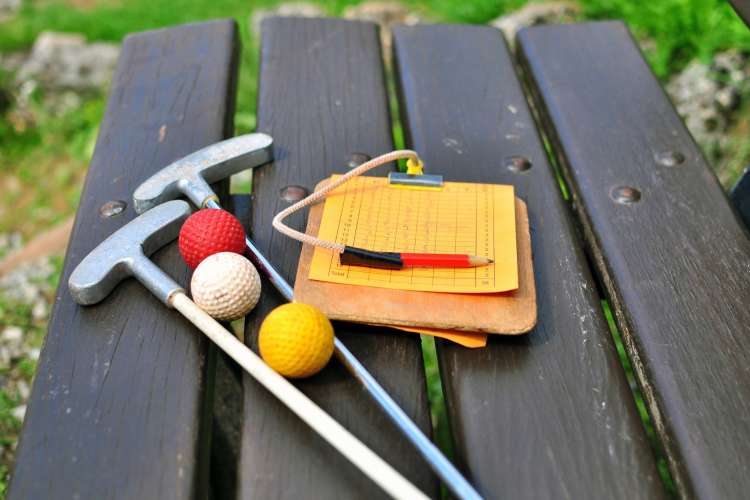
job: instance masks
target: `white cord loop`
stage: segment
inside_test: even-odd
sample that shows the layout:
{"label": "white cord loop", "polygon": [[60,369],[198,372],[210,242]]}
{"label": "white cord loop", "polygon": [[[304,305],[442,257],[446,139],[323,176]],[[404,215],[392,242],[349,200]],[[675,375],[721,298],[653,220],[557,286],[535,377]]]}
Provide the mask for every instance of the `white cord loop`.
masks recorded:
{"label": "white cord loop", "polygon": [[372,169],[387,163],[401,159],[408,159],[421,166],[420,158],[414,150],[397,150],[374,158],[362,164],[345,174],[312,193],[305,198],[283,210],[274,217],[272,224],[276,230],[289,237],[304,243],[332,250],[340,254],[344,252],[345,245],[340,243],[320,239],[293,229],[283,223],[284,219],[295,212],[320,200],[328,193],[350,180]]}

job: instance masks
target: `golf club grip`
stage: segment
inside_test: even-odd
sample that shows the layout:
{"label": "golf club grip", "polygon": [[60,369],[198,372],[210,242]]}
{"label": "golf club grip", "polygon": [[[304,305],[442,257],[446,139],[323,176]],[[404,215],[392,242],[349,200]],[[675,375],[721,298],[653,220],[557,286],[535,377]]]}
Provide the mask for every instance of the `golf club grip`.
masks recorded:
{"label": "golf club grip", "polygon": [[170,304],[199,329],[284,404],[388,494],[397,499],[428,499],[425,495],[405,478],[288,381],[268,366],[265,362],[220,324],[201,309],[183,293],[177,292],[169,298]]}

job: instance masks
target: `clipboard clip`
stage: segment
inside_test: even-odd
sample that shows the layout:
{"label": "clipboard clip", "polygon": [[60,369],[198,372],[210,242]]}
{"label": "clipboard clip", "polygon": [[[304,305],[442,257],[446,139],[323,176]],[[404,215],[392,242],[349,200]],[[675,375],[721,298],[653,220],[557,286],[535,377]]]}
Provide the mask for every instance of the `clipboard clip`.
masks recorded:
{"label": "clipboard clip", "polygon": [[443,176],[434,174],[424,174],[424,170],[422,161],[409,158],[406,163],[407,168],[407,172],[391,172],[388,176],[388,184],[392,187],[408,189],[441,189],[443,186]]}

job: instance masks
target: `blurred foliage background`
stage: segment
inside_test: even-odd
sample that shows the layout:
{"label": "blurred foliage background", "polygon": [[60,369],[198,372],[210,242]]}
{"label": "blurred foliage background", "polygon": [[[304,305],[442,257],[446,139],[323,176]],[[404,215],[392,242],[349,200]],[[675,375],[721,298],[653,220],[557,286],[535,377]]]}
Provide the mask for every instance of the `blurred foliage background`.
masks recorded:
{"label": "blurred foliage background", "polygon": [[[87,163],[95,142],[98,123],[103,114],[106,96],[104,92],[87,94],[80,105],[60,115],[45,108],[43,90],[38,89],[28,96],[30,119],[8,116],[9,99],[0,100],[0,112],[5,112],[7,119],[0,121],[0,184],[3,188],[3,202],[0,214],[0,232],[15,230],[28,237],[67,216],[74,210]],[[217,17],[235,17],[239,23],[243,45],[236,123],[238,133],[253,129],[258,55],[257,34],[252,32],[250,18],[252,9],[269,9],[280,3],[274,1],[216,0],[205,2],[182,0],[155,2],[148,0],[43,0],[23,2],[19,11],[9,20],[0,24],[0,54],[28,50],[42,31],[79,32],[90,41],[120,42],[127,33]],[[725,0],[661,0],[650,2],[623,0],[580,0],[580,19],[620,19],[626,22],[639,40],[656,75],[664,81],[695,59],[708,62],[716,52],[731,49],[750,50],[750,33]],[[486,23],[527,3],[522,0],[438,0],[433,2],[404,0],[404,4],[424,19],[439,22]],[[340,15],[346,7],[356,2],[336,0],[318,3],[329,15]],[[12,88],[12,74],[0,74],[0,87]]]}

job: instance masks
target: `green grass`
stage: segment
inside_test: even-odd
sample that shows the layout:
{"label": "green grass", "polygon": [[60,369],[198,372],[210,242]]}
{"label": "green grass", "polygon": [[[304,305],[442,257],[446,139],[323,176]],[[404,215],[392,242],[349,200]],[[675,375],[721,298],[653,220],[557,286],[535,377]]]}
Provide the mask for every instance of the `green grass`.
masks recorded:
{"label": "green grass", "polygon": [[[105,106],[105,94],[90,94],[82,106],[59,116],[52,115],[44,104],[44,96],[38,91],[31,96],[31,120],[11,113],[0,121],[0,186],[7,192],[6,205],[15,209],[0,210],[0,231],[21,230],[29,236],[69,215],[75,209],[82,180]],[[97,2],[52,0],[45,2],[26,2],[15,18],[0,25],[0,52],[28,49],[41,31],[81,32],[90,40],[119,42],[128,33],[214,18],[232,17],[237,20],[244,49],[241,58],[236,121],[237,133],[249,132],[255,127],[255,103],[257,86],[258,50],[257,34],[251,33],[250,16],[253,10],[270,8],[278,4],[278,0],[234,0],[153,2],[149,0],[101,0]],[[623,19],[643,43],[647,57],[657,75],[663,80],[694,58],[707,59],[717,51],[733,47],[750,50],[750,33],[725,0],[660,0],[656,2],[634,2],[630,0],[581,0],[582,19]],[[405,4],[426,19],[447,22],[483,23],[524,4],[525,0],[473,0],[462,2],[450,0],[425,1],[405,0]],[[736,177],[739,167],[750,160],[750,150],[741,142],[734,147],[739,157],[720,176],[727,183]],[[340,14],[347,6],[357,3],[349,0],[337,0],[332,2],[316,2],[330,15]],[[0,74],[0,87],[10,76]]]}
{"label": "green grass", "polygon": [[[120,2],[99,2],[91,9],[72,9],[68,2],[26,3],[15,19],[0,25],[0,52],[29,48],[40,32],[47,30],[82,33],[90,40],[119,41],[128,33],[206,19],[230,17],[238,20],[243,47],[238,108],[248,126],[252,121],[248,114],[254,109],[256,85],[257,53],[256,38],[250,33],[249,18],[251,11],[273,7],[280,2],[273,0],[215,0],[211,2],[176,0],[169,2],[154,2],[147,0],[124,0]],[[725,0],[660,0],[656,2],[634,2],[630,0],[581,0],[584,19],[624,19],[639,38],[652,40],[654,49],[646,54],[659,77],[665,77],[695,57],[707,59],[717,51],[732,47],[750,48],[750,33]],[[524,4],[525,0],[476,0],[461,2],[442,0],[431,2],[409,0],[402,2],[429,19],[447,22],[483,23]],[[317,2],[330,14],[340,14],[346,6],[358,3],[350,0],[337,0],[332,2]]]}
{"label": "green grass", "polygon": [[[7,477],[11,467],[13,454],[9,448],[16,443],[21,428],[22,422],[13,415],[13,409],[23,403],[21,395],[17,387],[18,381],[24,381],[30,388],[36,369],[36,360],[28,358],[22,358],[11,362],[9,366],[0,366],[0,380],[4,381],[0,389],[0,444],[4,451],[0,453],[0,499],[4,498],[7,485]],[[35,319],[32,314],[31,306],[0,296],[0,332],[10,326],[20,327],[24,332],[24,344],[31,348],[41,348],[46,330],[46,324],[44,320]],[[48,303],[52,302],[52,295],[57,287],[63,262],[62,257],[54,257],[52,263],[54,270],[46,281],[36,282],[49,292]]]}
{"label": "green grass", "polygon": [[619,356],[622,365],[626,375],[639,415],[656,458],[658,471],[667,493],[671,498],[676,498],[677,494],[676,486],[669,470],[666,457],[660,439],[657,435],[653,422],[648,412],[643,395],[637,383],[632,365],[625,349],[621,334],[616,324],[614,316],[608,301],[602,300],[601,305]]}
{"label": "green grass", "polygon": [[[433,431],[432,439],[436,445],[450,461],[454,462],[454,455],[453,442],[449,425],[438,361],[435,338],[427,335],[420,335],[423,359],[427,384],[427,391]],[[453,498],[449,495],[447,487],[441,483],[441,499]]]}
{"label": "green grass", "polygon": [[[0,52],[29,47],[40,32],[46,30],[82,32],[91,40],[120,41],[127,33],[212,18],[233,17],[239,21],[243,42],[250,42],[248,18],[253,10],[272,7],[281,2],[274,0],[247,1],[237,0],[215,0],[211,2],[199,2],[187,0],[174,0],[170,2],[154,2],[146,0],[100,1],[91,8],[81,9],[72,8],[68,2],[55,1],[39,3],[26,2],[16,18],[3,24],[0,33]],[[717,51],[732,47],[750,48],[750,34],[725,0],[661,0],[654,2],[637,2],[629,0],[580,0],[584,19],[623,19],[639,37],[653,40],[655,48],[650,54],[650,60],[656,71],[662,78],[695,57],[706,59]],[[447,22],[485,23],[500,15],[525,4],[526,0],[474,0],[459,2],[452,0],[423,1],[407,0],[401,3],[433,20]],[[327,13],[334,15],[341,13],[345,7],[359,2],[348,0],[336,0],[331,2],[311,2],[321,5]],[[246,50],[242,57],[249,70],[255,67],[256,51]],[[245,104],[252,106],[253,93],[240,97],[240,109]],[[251,82],[246,82],[247,87],[254,87]],[[252,43],[245,48],[252,49]]]}
{"label": "green grass", "polygon": [[652,41],[645,45],[654,47],[645,52],[654,71],[661,79],[683,67],[695,57],[707,62],[715,52],[731,48],[750,49],[750,30],[745,26],[725,0],[661,0],[648,2],[623,0],[581,0],[584,10],[584,17],[596,19],[607,18],[624,20],[639,39]]}
{"label": "green grass", "polygon": [[448,419],[445,405],[443,389],[439,372],[439,368],[436,349],[436,338],[425,335],[421,335],[421,344],[427,382],[428,397],[430,404],[431,416],[435,432],[433,437],[439,448],[450,458],[453,456],[453,445],[448,424]]}
{"label": "green grass", "polygon": [[[7,194],[6,204],[18,208],[0,212],[0,232],[19,228],[28,236],[68,215],[74,210],[87,163],[96,137],[97,127],[105,109],[105,94],[91,94],[83,105],[60,116],[52,115],[44,105],[44,96],[37,91],[31,98],[31,121],[12,114],[0,121],[0,184]],[[270,8],[278,4],[277,0],[244,1],[234,0],[153,2],[149,0],[101,0],[97,2],[52,0],[45,2],[25,2],[16,17],[0,25],[0,52],[28,49],[41,31],[81,32],[90,40],[119,42],[128,33],[214,18],[232,17],[237,20],[244,49],[241,58],[236,124],[238,133],[251,131],[255,124],[256,75],[258,64],[257,34],[252,34],[249,20],[252,10]],[[656,2],[634,2],[630,0],[581,0],[582,19],[622,19],[629,25],[644,47],[646,56],[659,77],[663,80],[694,58],[706,60],[717,51],[732,47],[750,50],[750,33],[725,0],[660,0]],[[450,0],[425,1],[405,0],[405,4],[427,19],[448,22],[483,23],[524,4],[525,0],[473,0],[462,2]],[[750,160],[750,151],[740,143],[735,148],[739,157],[720,176],[727,183],[736,177],[739,167]],[[357,3],[349,0],[337,0],[332,2],[316,2],[330,15],[340,14],[345,7]],[[0,88],[9,79],[8,75],[0,75]],[[33,179],[45,179],[38,186]]]}

